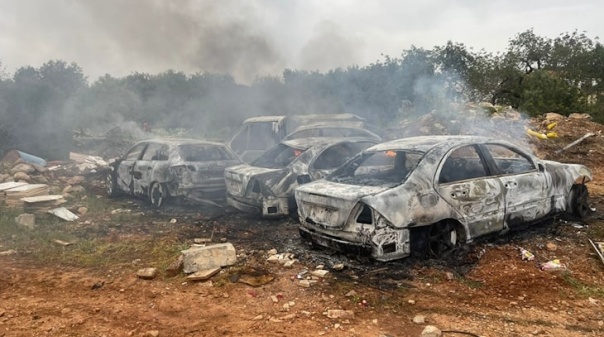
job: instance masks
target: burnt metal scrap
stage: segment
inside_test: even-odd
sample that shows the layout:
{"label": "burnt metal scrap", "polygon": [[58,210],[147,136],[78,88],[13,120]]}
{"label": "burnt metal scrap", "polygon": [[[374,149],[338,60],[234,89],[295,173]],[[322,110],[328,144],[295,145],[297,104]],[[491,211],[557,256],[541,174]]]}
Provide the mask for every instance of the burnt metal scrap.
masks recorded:
{"label": "burnt metal scrap", "polygon": [[269,150],[249,165],[245,164],[228,168],[225,172],[225,178],[227,185],[227,202],[232,206],[245,212],[261,214],[267,217],[288,215],[295,210],[295,202],[293,198],[294,188],[304,183],[324,177],[343,164],[363,149],[376,144],[376,140],[363,138],[304,138],[284,141]]}
{"label": "burnt metal scrap", "polygon": [[459,246],[486,234],[505,231],[517,225],[535,222],[555,214],[566,212],[582,218],[589,211],[587,187],[583,184],[591,179],[591,173],[585,166],[540,160],[527,152],[510,143],[491,138],[471,136],[428,136],[406,138],[383,143],[367,149],[326,178],[297,188],[295,194],[301,226],[301,235],[321,245],[339,248],[352,247],[369,251],[375,259],[385,261],[407,257],[413,252],[441,257],[446,256]]}
{"label": "burnt metal scrap", "polygon": [[224,199],[225,192],[224,171],[227,167],[241,163],[235,154],[223,144],[211,142],[185,139],[156,139],[139,142],[129,149],[124,156],[111,163],[112,170],[107,176],[106,186],[108,195],[113,196],[121,192],[146,197],[156,207],[162,206],[167,199],[173,197],[183,197],[194,200],[210,202]]}

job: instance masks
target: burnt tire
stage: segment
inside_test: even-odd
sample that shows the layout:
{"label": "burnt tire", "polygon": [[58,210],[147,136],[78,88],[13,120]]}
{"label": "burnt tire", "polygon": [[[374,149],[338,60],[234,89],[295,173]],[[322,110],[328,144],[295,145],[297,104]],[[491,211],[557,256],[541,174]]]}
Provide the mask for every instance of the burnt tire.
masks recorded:
{"label": "burnt tire", "polygon": [[109,197],[115,197],[119,195],[116,178],[114,172],[109,172],[111,173],[108,173],[105,180],[105,184],[106,192]]}
{"label": "burnt tire", "polygon": [[576,184],[572,186],[570,193],[570,213],[574,216],[579,218],[583,218],[587,216],[590,210],[589,201],[589,196],[587,188],[584,184]]}
{"label": "burnt tire", "polygon": [[149,190],[149,202],[156,208],[161,208],[166,203],[169,198],[169,195],[167,189],[164,184],[158,183],[159,182],[154,182]]}
{"label": "burnt tire", "polygon": [[447,221],[431,224],[427,238],[427,252],[430,257],[437,258],[445,258],[451,255],[460,245],[460,239],[456,229],[455,222]]}

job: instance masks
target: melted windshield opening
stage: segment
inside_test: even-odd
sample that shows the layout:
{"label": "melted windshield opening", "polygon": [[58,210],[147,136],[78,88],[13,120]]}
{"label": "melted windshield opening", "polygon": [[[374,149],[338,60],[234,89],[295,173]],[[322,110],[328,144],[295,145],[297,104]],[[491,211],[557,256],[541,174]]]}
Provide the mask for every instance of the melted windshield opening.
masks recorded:
{"label": "melted windshield opening", "polygon": [[409,173],[417,166],[423,155],[421,152],[414,152],[403,150],[386,150],[384,151],[376,151],[364,153],[334,172],[327,180],[340,183],[355,185],[371,186],[392,185],[396,185],[404,182]]}
{"label": "melted windshield opening", "polygon": [[298,149],[282,144],[280,144],[268,150],[257,159],[251,163],[252,166],[266,168],[285,168],[303,153],[305,151],[302,149]]}

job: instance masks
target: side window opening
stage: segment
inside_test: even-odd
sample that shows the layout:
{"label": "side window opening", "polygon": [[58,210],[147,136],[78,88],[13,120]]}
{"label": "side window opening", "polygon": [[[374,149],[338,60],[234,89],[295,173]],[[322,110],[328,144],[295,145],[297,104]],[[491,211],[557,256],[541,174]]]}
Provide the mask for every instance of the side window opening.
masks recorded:
{"label": "side window opening", "polygon": [[130,161],[134,161],[138,160],[141,155],[147,144],[143,143],[138,145],[129,151],[125,157],[125,160]]}
{"label": "side window opening", "polygon": [[536,170],[536,168],[532,161],[524,155],[504,146],[495,144],[488,144],[486,147],[491,155],[496,166],[500,174],[520,174]]}
{"label": "side window opening", "polygon": [[439,179],[439,183],[447,183],[484,177],[488,175],[487,170],[474,145],[470,145],[459,148],[451,152],[441,168]]}
{"label": "side window opening", "polygon": [[167,145],[160,144],[156,143],[151,143],[147,148],[142,158],[142,160],[147,161],[163,161],[168,160],[167,151]]}

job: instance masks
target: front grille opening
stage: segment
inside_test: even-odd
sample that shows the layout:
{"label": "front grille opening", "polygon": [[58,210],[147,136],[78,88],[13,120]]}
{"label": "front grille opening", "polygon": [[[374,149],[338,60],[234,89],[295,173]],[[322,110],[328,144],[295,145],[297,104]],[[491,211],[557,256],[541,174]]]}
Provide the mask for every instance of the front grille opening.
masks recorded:
{"label": "front grille opening", "polygon": [[309,217],[308,216],[305,220],[306,222],[312,225],[316,225],[316,222],[314,221]]}
{"label": "front grille opening", "polygon": [[268,207],[267,209],[267,213],[269,214],[273,214],[277,213],[277,207],[273,206],[272,207]]}
{"label": "front grille opening", "polygon": [[373,222],[372,211],[370,207],[366,205],[363,205],[363,207],[361,211],[357,217],[356,222],[362,224],[372,224]]}

